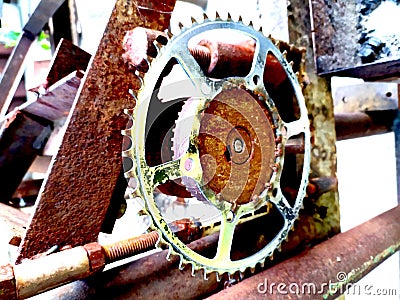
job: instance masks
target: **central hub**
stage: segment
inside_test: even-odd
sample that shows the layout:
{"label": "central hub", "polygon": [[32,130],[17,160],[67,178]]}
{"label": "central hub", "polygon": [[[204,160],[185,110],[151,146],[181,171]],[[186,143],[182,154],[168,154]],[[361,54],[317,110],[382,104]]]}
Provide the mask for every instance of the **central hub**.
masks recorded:
{"label": "central hub", "polygon": [[245,128],[241,127],[235,127],[229,132],[226,143],[227,151],[226,155],[228,160],[230,159],[235,164],[240,165],[244,163],[249,159],[252,152],[252,143],[251,138],[249,132]]}
{"label": "central hub", "polygon": [[239,205],[248,203],[260,195],[271,178],[273,171],[271,167],[275,160],[275,136],[269,112],[263,102],[256,99],[252,94],[241,88],[232,88],[220,92],[206,107],[201,117],[199,134],[197,138],[203,175],[202,180],[204,187],[216,195],[218,199]]}

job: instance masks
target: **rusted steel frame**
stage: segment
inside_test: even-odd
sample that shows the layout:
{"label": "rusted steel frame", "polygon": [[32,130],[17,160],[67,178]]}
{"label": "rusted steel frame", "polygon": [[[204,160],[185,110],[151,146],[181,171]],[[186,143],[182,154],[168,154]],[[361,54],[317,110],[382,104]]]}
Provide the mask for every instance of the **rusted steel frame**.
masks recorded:
{"label": "rusted steel frame", "polygon": [[[310,0],[309,3],[311,14],[311,21],[313,37],[313,47],[314,49],[317,73],[327,72],[341,68],[356,66],[362,60],[355,55],[358,46],[357,41],[359,34],[357,30],[358,21],[357,6],[358,0]],[[346,7],[345,11],[342,7]]]}
{"label": "rusted steel frame", "polygon": [[336,134],[337,140],[342,140],[361,137],[385,133],[393,131],[393,123],[396,117],[397,110],[391,110],[389,111],[359,112],[349,113],[339,113],[335,114],[335,124]]}
{"label": "rusted steel frame", "polygon": [[74,72],[71,76],[59,81],[57,86],[41,96],[34,102],[25,104],[17,108],[7,116],[7,120],[1,124],[0,133],[0,188],[1,190],[0,201],[5,202],[10,200],[17,189],[20,183],[34,160],[42,151],[51,133],[53,124],[59,120],[67,116],[71,107],[74,97],[80,85],[80,78]]}
{"label": "rusted steel frame", "polygon": [[394,122],[393,129],[395,137],[395,147],[396,165],[397,185],[398,204],[400,204],[400,109],[399,111],[398,109],[396,118]]}
{"label": "rusted steel frame", "polygon": [[386,78],[391,77],[400,76],[400,59],[390,60],[381,62],[377,62],[369,63],[358,66],[343,68],[331,71],[325,71],[320,73],[321,76],[325,76],[330,77],[335,76],[348,77],[361,78],[371,80],[377,80]]}
{"label": "rusted steel frame", "polygon": [[13,198],[22,198],[30,196],[34,196],[38,195],[41,186],[43,181],[42,179],[33,179],[35,180],[30,180],[22,181],[13,195]]}
{"label": "rusted steel frame", "polygon": [[364,111],[371,111],[394,110],[399,108],[399,84],[392,82],[363,82],[345,86],[341,86],[336,88],[333,96],[334,100],[334,112],[337,113]]}
{"label": "rusted steel frame", "polygon": [[121,130],[125,128],[127,120],[122,110],[135,107],[134,100],[128,91],[140,89],[140,80],[128,68],[122,59],[123,51],[122,44],[124,36],[127,31],[139,26],[162,31],[168,27],[175,0],[149,2],[144,0],[136,1],[117,0],[96,54],[93,58],[80,94],[75,101],[75,108],[70,116],[68,126],[58,153],[52,164],[52,170],[44,184],[43,191],[39,198],[33,218],[20,247],[17,262],[48,250],[55,245],[62,247],[68,245],[73,247],[96,241],[99,233],[122,167],[121,157],[122,141]]}
{"label": "rusted steel frame", "polygon": [[65,77],[73,72],[78,71],[85,71],[90,61],[91,55],[77,46],[73,44],[69,41],[62,38],[56,49],[51,63],[51,67],[48,75],[47,76],[47,87],[51,86],[61,79]]}
{"label": "rusted steel frame", "polygon": [[75,97],[80,86],[83,75],[80,71],[76,71],[61,79],[48,89],[45,94],[38,97],[34,102],[30,102],[19,107],[17,109],[33,116],[39,117],[54,123],[58,122],[60,123],[67,118]]}
{"label": "rusted steel frame", "polygon": [[20,111],[14,111],[8,115],[8,120],[1,124],[0,133],[0,188],[1,192],[0,197],[0,202],[9,202],[33,161],[42,149],[44,139],[48,138],[51,132],[50,126],[50,122],[46,123],[40,122],[30,115]]}
{"label": "rusted steel frame", "polygon": [[26,55],[31,45],[39,34],[44,26],[57,9],[65,0],[42,0],[39,4],[23,29],[23,32],[7,63],[0,82],[0,89],[3,93],[0,93],[0,121],[7,113],[8,109],[24,70],[23,69]]}
{"label": "rusted steel frame", "polygon": [[[386,212],[349,231],[340,234],[298,255],[243,281],[232,287],[210,297],[207,299],[256,299],[264,297],[271,299],[287,299],[291,296],[297,299],[335,299],[368,273],[386,259],[400,249],[400,205]],[[316,286],[316,290],[307,290],[310,285]],[[284,292],[278,293],[278,287],[281,283],[280,289]],[[299,294],[293,293],[298,286]],[[359,287],[362,293],[364,287]],[[293,289],[288,289],[291,284]],[[331,288],[329,292],[329,283]],[[305,288],[303,292],[301,287]]]}
{"label": "rusted steel frame", "polygon": [[[291,283],[298,284],[301,290],[303,283],[315,284],[317,291],[326,288],[319,294],[301,294],[292,296],[307,299],[314,299],[325,294],[329,299],[339,294],[331,295],[327,293],[327,286],[321,284],[338,283],[337,275],[340,271],[345,273],[349,280],[339,285],[332,285],[333,291],[345,291],[346,285],[357,281],[400,248],[400,205],[367,222],[347,232],[339,234],[334,237],[287,260],[277,257],[268,264],[269,268],[256,274],[233,286],[214,295],[210,299],[256,299],[267,296],[258,292],[257,287],[262,291],[266,288],[265,279],[275,284],[274,294],[267,294],[274,299],[287,299],[288,295],[276,295],[277,284],[284,282],[287,286]],[[223,282],[218,283],[214,274],[204,281],[202,271],[196,273],[194,278],[190,275],[191,271],[190,265],[181,272],[178,268],[179,259],[173,255],[168,262],[166,258],[168,250],[164,250],[124,265],[105,271],[87,279],[73,282],[43,294],[43,299],[70,299],[78,296],[84,299],[92,297],[105,297],[115,299],[149,299],[153,298],[176,299],[202,298],[223,289]],[[203,254],[215,247],[218,241],[218,232],[190,243],[189,247],[195,251]],[[246,234],[248,228],[244,231],[239,230],[239,234]],[[279,264],[273,266],[274,262]]]}

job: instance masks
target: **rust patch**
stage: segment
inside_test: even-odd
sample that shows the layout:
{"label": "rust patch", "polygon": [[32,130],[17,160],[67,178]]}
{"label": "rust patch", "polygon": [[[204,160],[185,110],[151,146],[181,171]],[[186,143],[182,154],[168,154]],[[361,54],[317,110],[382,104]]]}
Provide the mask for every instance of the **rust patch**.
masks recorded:
{"label": "rust patch", "polygon": [[69,41],[62,38],[57,47],[51,66],[49,73],[47,77],[47,86],[49,87],[55,83],[68,75],[73,72],[82,70],[82,72],[86,70],[90,60],[91,56],[90,54],[78,47],[74,45]]}
{"label": "rust patch", "polygon": [[121,160],[122,138],[120,132],[125,126],[127,121],[123,113],[123,108],[131,108],[135,105],[128,89],[137,90],[140,86],[140,81],[128,68],[122,58],[124,52],[122,45],[125,32],[139,26],[163,31],[168,25],[175,0],[149,2],[145,1],[126,1],[118,0],[115,6],[97,52],[90,67],[83,88],[71,117],[59,151],[53,162],[51,173],[46,181],[31,223],[20,247],[17,263],[38,253],[43,252],[55,245],[61,247],[67,245],[77,246],[96,241],[108,207],[122,165]]}

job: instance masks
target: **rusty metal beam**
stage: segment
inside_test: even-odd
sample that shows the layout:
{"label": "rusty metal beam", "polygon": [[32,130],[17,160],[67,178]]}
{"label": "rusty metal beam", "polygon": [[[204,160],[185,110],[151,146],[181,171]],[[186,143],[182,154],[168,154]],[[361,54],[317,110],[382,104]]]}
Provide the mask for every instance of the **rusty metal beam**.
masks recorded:
{"label": "rusty metal beam", "polygon": [[337,113],[348,112],[394,110],[399,107],[399,84],[394,82],[362,82],[360,83],[337,87],[333,92],[334,106],[334,112]]}
{"label": "rusty metal beam", "polygon": [[[174,299],[203,298],[216,292],[221,291],[209,299],[257,299],[267,296],[273,299],[287,299],[287,295],[276,295],[276,284],[283,283],[287,286],[291,283],[297,284],[301,287],[303,283],[315,284],[318,292],[321,287],[325,289],[319,294],[292,295],[295,299],[298,295],[306,299],[313,299],[324,294],[329,298],[336,295],[327,295],[327,287],[322,283],[337,283],[337,273],[342,272],[347,275],[348,280],[332,286],[337,291],[345,291],[346,284],[354,283],[395,252],[400,248],[400,205],[347,232],[339,234],[332,238],[291,258],[284,260],[285,256],[279,256],[266,264],[269,268],[250,277],[250,273],[245,274],[245,280],[221,292],[225,282],[218,283],[214,274],[204,281],[202,272],[196,272],[195,277],[191,277],[191,267],[186,267],[182,272],[178,268],[179,259],[173,255],[169,261],[166,258],[167,250],[162,251],[118,267],[105,271],[85,280],[76,281],[45,293],[39,299],[61,299],[65,300],[73,298],[87,299],[93,297],[106,297],[112,299],[149,299],[153,298]],[[218,241],[218,232],[193,242],[188,246],[195,251],[204,254],[215,246]],[[263,294],[265,279],[275,283],[274,294]],[[249,227],[239,228],[239,233],[247,235],[249,231]],[[262,291],[259,293],[257,287]]]}
{"label": "rusty metal beam", "polygon": [[[232,287],[210,297],[207,299],[256,299],[264,297],[271,299],[288,299],[292,297],[296,299],[313,299],[317,298],[328,299],[335,299],[348,288],[393,254],[400,249],[400,205],[351,230],[340,234],[321,244],[295,257],[289,259],[252,277],[247,279]],[[307,284],[313,284],[316,288],[301,293],[303,285],[307,288]],[[294,294],[295,288],[299,286],[300,294]],[[278,293],[278,284],[283,292]],[[332,290],[328,291],[330,282]],[[288,288],[292,283],[292,289]]]}
{"label": "rusty metal beam", "polygon": [[73,72],[78,71],[85,71],[89,63],[91,56],[90,54],[78,47],[74,45],[69,41],[62,38],[58,45],[54,54],[53,59],[51,63],[51,68],[47,77],[47,86],[49,87],[61,79],[65,77]]}
{"label": "rusty metal beam", "polygon": [[388,111],[358,112],[350,113],[339,113],[335,114],[335,127],[337,136],[337,140],[342,140],[361,137],[372,135],[380,134],[390,132],[393,130],[393,124],[397,114],[397,110],[390,110]]}
{"label": "rusty metal beam", "polygon": [[43,144],[42,141],[48,137],[51,131],[49,122],[47,123],[40,122],[31,116],[21,111],[15,111],[7,115],[8,119],[0,125],[0,201],[5,203],[9,201],[16,190],[33,161],[40,152]]}
{"label": "rusty metal beam", "polygon": [[5,202],[9,201],[16,190],[34,160],[42,151],[51,133],[53,124],[64,118],[68,115],[70,109],[75,95],[79,87],[81,81],[76,72],[61,80],[55,87],[50,89],[46,94],[39,97],[34,101],[20,106],[6,116],[6,120],[1,124],[0,133],[0,186],[1,192],[0,197],[0,201]]}
{"label": "rusty metal beam", "polygon": [[125,32],[138,26],[159,30],[167,29],[175,0],[150,2],[142,0],[138,1],[126,1],[118,0],[114,8],[97,52],[93,59],[79,98],[75,100],[76,106],[70,117],[68,126],[62,144],[52,165],[52,171],[46,180],[31,223],[19,251],[17,262],[49,249],[55,245],[62,246],[68,245],[75,246],[96,241],[112,196],[122,164],[121,159],[122,137],[120,133],[127,121],[123,113],[123,108],[132,108],[135,104],[129,90],[137,90],[140,86],[140,81],[125,65],[122,57],[123,51],[122,44]]}
{"label": "rusty metal beam", "polygon": [[[347,67],[351,67],[356,65],[360,62],[360,58],[356,56],[358,35],[357,28],[358,19],[357,15],[357,0],[339,0],[335,1],[329,0],[313,0],[309,2],[311,11],[313,42],[315,52],[317,72],[319,73]],[[342,7],[346,7],[345,11]]]}
{"label": "rusty metal beam", "polygon": [[358,66],[336,69],[338,70],[320,72],[320,75],[329,77],[334,76],[350,77],[361,78],[371,80],[377,80],[390,77],[400,76],[400,59],[387,60],[389,61],[375,62],[369,63]]}

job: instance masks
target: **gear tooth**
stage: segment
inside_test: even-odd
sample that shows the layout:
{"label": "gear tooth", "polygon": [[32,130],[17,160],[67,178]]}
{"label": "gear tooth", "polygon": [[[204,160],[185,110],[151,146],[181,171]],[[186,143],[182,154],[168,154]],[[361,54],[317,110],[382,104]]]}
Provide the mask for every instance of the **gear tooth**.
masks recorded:
{"label": "gear tooth", "polygon": [[169,244],[161,237],[161,234],[159,234],[159,238],[156,244],[156,248],[161,249]]}
{"label": "gear tooth", "polygon": [[218,271],[215,272],[216,276],[216,281],[219,282],[221,281],[221,277]]}
{"label": "gear tooth", "polygon": [[206,281],[208,281],[209,278],[208,275],[206,268],[203,268],[203,279]]}
{"label": "gear tooth", "polygon": [[228,12],[227,20],[230,21],[232,21],[232,17],[230,13]]}
{"label": "gear tooth", "polygon": [[263,269],[264,269],[265,265],[265,260],[262,260],[260,263],[260,268]]}
{"label": "gear tooth", "polygon": [[135,110],[130,108],[129,109],[127,108],[124,109],[124,114],[128,115],[129,116],[133,116]]}
{"label": "gear tooth", "polygon": [[169,28],[164,31],[164,32],[166,35],[168,39],[170,39],[174,36],[173,35],[170,29]]}
{"label": "gear tooth", "polygon": [[131,143],[132,141],[132,127],[127,129],[121,130],[121,135],[128,137],[131,139]]}
{"label": "gear tooth", "polygon": [[216,11],[215,16],[215,20],[221,20],[221,18],[218,11]]}
{"label": "gear tooth", "polygon": [[208,16],[204,11],[203,16],[204,20],[208,20],[210,18]]}
{"label": "gear tooth", "polygon": [[278,252],[282,252],[282,248],[281,243],[276,249]]}
{"label": "gear tooth", "polygon": [[252,20],[249,22],[249,26],[254,28],[254,26]]}
{"label": "gear tooth", "polygon": [[153,44],[155,48],[157,53],[156,54],[155,56],[159,55],[159,54],[161,50],[163,45],[159,42],[157,41],[153,41]]}
{"label": "gear tooth", "polygon": [[181,29],[185,26],[180,22],[179,21],[178,25],[181,30],[183,30]]}
{"label": "gear tooth", "polygon": [[171,259],[172,251],[172,247],[173,246],[169,245],[168,250],[166,257],[167,261],[170,261]]}
{"label": "gear tooth", "polygon": [[250,271],[253,275],[254,274],[256,269],[255,266],[251,266],[253,267],[250,267]]}
{"label": "gear tooth", "polygon": [[120,153],[122,153],[122,157],[125,158],[129,157],[130,159],[130,153],[129,148],[128,150],[124,150]]}
{"label": "gear tooth", "polygon": [[263,33],[263,27],[261,25],[258,31],[262,33]]}
{"label": "gear tooth", "polygon": [[192,24],[197,23],[197,20],[193,17],[191,17],[191,20]]}
{"label": "gear tooth", "polygon": [[282,53],[283,56],[286,60],[287,56],[287,52],[285,49]]}
{"label": "gear tooth", "polygon": [[275,40],[274,42],[275,46],[279,48],[281,43],[279,40]]}
{"label": "gear tooth", "polygon": [[243,23],[243,20],[241,15],[240,14],[238,21],[239,22]]}
{"label": "gear tooth", "polygon": [[195,270],[196,272],[195,264],[193,263],[191,263],[191,276],[194,277],[195,277]]}
{"label": "gear tooth", "polygon": [[135,178],[136,176],[135,171],[134,173],[134,168],[131,168],[131,169],[125,172],[124,174],[125,178]]}
{"label": "gear tooth", "polygon": [[139,71],[140,70],[136,70],[135,73],[136,77],[138,78],[140,82],[140,86],[139,91],[143,89],[144,83],[144,73]]}
{"label": "gear tooth", "polygon": [[185,262],[181,259],[179,262],[179,267],[178,265],[179,270],[182,270],[180,271],[184,270],[184,269],[186,266],[187,265],[186,262]]}
{"label": "gear tooth", "polygon": [[294,62],[295,61],[290,61],[289,63],[292,68],[293,68]]}

